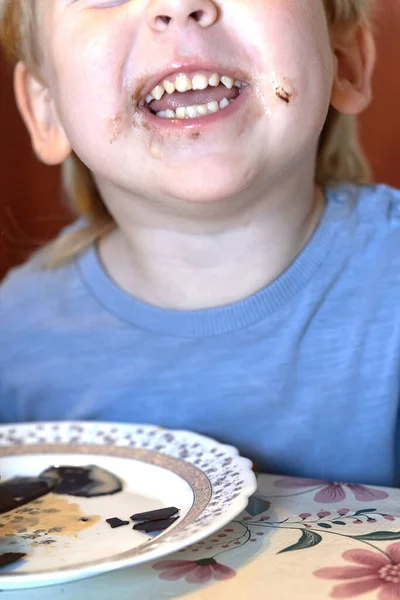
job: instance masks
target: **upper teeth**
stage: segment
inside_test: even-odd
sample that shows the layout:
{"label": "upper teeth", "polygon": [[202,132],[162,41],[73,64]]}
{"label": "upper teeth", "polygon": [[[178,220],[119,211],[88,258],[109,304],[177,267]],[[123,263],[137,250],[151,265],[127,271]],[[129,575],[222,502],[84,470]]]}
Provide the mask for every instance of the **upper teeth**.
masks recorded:
{"label": "upper teeth", "polygon": [[165,79],[162,83],[158,84],[146,98],[146,103],[149,104],[154,100],[160,100],[163,96],[165,92],[171,94],[176,91],[183,93],[192,90],[204,90],[209,86],[216,87],[221,83],[228,89],[232,89],[233,86],[241,88],[243,84],[239,81],[225,75],[221,76],[217,73],[213,73],[209,78],[202,74],[197,74],[190,78],[190,77],[185,74],[179,74],[173,78]]}

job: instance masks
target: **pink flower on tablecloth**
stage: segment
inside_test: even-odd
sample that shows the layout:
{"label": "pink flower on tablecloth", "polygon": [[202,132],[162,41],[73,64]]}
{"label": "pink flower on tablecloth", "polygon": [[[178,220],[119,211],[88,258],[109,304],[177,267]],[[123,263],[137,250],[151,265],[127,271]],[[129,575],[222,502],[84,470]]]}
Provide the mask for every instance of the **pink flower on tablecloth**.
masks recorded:
{"label": "pink flower on tablecloth", "polygon": [[153,566],[154,569],[160,571],[159,577],[164,580],[173,581],[180,579],[185,578],[188,583],[197,584],[206,583],[212,579],[221,580],[225,580],[234,577],[237,573],[232,569],[219,563],[212,558],[207,558],[196,561],[176,560],[169,560],[158,563]]}
{"label": "pink flower on tablecloth", "polygon": [[332,483],[324,480],[304,479],[292,477],[285,477],[274,482],[275,487],[286,489],[296,489],[321,487],[314,496],[314,501],[320,504],[325,503],[333,503],[340,502],[346,499],[346,488],[352,491],[358,501],[364,502],[368,502],[386,499],[388,497],[388,493],[380,489],[371,488],[360,484]]}
{"label": "pink flower on tablecloth", "polygon": [[334,598],[349,598],[368,593],[379,588],[379,593],[377,597],[380,600],[391,600],[400,599],[400,543],[393,543],[386,549],[387,557],[380,553],[367,550],[354,549],[344,552],[342,556],[345,560],[360,566],[348,566],[323,568],[314,572],[315,576],[323,579],[336,580],[352,580],[334,587],[330,595]]}

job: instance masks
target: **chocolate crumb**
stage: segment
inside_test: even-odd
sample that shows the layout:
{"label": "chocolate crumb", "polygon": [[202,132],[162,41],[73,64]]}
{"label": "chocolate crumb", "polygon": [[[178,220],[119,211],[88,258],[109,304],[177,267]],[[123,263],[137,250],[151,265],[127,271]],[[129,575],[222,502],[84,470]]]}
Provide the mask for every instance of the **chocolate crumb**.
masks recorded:
{"label": "chocolate crumb", "polygon": [[110,525],[112,529],[127,525],[129,524],[129,521],[124,521],[116,517],[112,518],[106,519],[106,522]]}

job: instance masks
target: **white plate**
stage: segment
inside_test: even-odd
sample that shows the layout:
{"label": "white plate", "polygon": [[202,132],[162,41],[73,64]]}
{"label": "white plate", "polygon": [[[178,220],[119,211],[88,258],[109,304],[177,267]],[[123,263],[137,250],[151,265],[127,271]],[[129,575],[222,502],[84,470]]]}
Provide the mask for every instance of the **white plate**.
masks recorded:
{"label": "white plate", "polygon": [[[94,464],[113,472],[125,482],[124,490],[116,495],[90,499],[50,494],[37,503],[0,516],[0,552],[24,552],[28,556],[22,561],[0,570],[0,590],[11,590],[57,584],[93,576],[159,558],[200,541],[226,525],[245,509],[249,498],[256,491],[256,480],[250,460],[240,457],[236,449],[187,431],[170,431],[146,425],[132,425],[109,423],[61,422],[0,426],[0,474],[3,479],[24,475],[35,476],[51,465],[81,465]],[[133,530],[131,525],[112,530],[104,520],[115,516],[127,521],[133,513],[174,506],[180,509],[180,517],[169,530],[154,537]],[[90,520],[80,521],[82,517]]]}

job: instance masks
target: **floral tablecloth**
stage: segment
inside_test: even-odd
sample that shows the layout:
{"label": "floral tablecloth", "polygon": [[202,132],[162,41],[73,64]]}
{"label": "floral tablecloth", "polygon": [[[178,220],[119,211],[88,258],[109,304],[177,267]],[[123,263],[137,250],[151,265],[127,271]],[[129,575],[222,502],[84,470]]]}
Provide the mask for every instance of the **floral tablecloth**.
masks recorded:
{"label": "floral tablecloth", "polygon": [[109,600],[113,598],[120,600],[165,600],[173,598],[188,600],[245,600],[252,599],[285,600],[335,598],[354,598],[386,600],[400,599],[400,490],[260,475],[257,495],[252,497],[245,513],[212,537],[156,563],[124,570],[88,580],[55,587],[17,592],[1,592],[1,600],[53,600],[59,598],[66,600]]}

